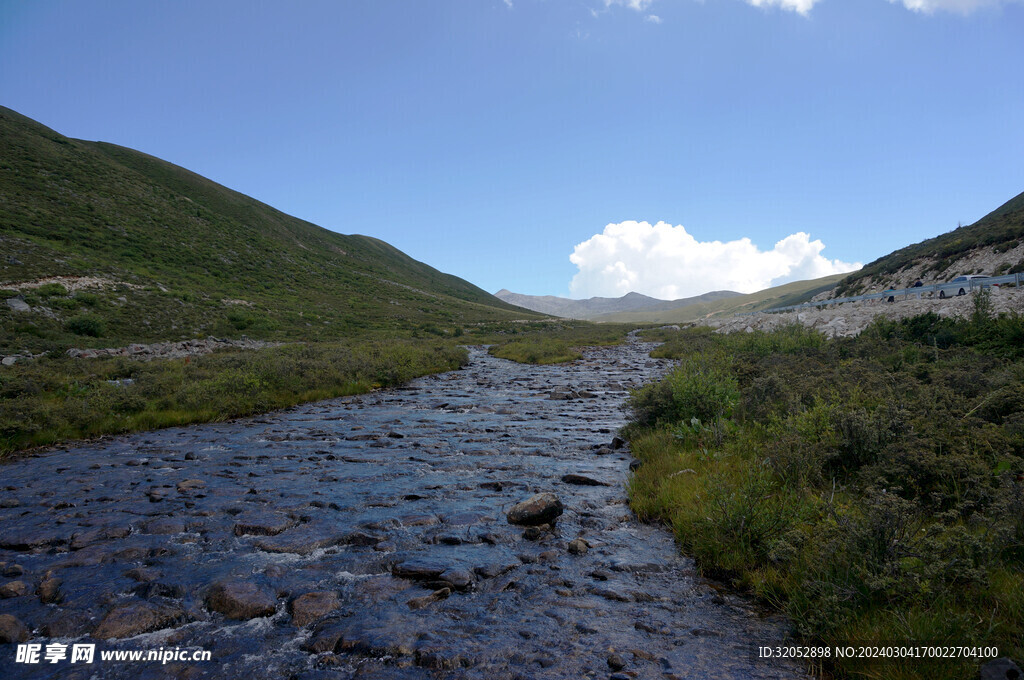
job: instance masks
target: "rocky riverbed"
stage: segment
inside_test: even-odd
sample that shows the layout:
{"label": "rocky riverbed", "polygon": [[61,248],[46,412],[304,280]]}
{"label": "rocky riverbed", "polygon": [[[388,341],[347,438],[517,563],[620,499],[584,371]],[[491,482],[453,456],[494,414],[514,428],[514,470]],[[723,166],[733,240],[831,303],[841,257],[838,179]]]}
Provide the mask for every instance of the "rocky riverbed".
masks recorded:
{"label": "rocky riverbed", "polygon": [[[0,664],[9,678],[488,678],[802,678],[800,667],[752,658],[756,646],[785,640],[787,626],[697,576],[691,560],[678,555],[669,531],[638,522],[628,509],[625,488],[631,456],[615,435],[627,389],[661,374],[667,365],[646,356],[652,346],[634,342],[624,346],[589,350],[584,359],[565,366],[526,366],[500,360],[474,348],[467,369],[417,380],[406,388],[311,404],[257,418],[138,434],[21,458],[0,466],[0,641]],[[97,645],[95,662],[15,663],[18,642]],[[209,650],[211,662],[101,662],[100,651],[161,649]]]}

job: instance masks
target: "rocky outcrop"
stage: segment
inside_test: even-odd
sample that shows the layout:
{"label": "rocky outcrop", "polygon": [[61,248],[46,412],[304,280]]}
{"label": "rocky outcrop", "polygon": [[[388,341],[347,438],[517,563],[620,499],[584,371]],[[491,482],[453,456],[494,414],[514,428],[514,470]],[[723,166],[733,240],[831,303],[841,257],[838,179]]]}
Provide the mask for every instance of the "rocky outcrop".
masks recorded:
{"label": "rocky outcrop", "polygon": [[145,361],[156,359],[171,359],[206,354],[219,349],[258,349],[282,345],[282,343],[268,342],[244,338],[237,340],[215,338],[211,336],[205,339],[199,339],[148,344],[132,344],[125,347],[113,348],[85,349],[71,348],[66,352],[69,357],[86,359],[108,357],[125,357]]}
{"label": "rocky outcrop", "polygon": [[[769,331],[797,323],[817,330],[829,337],[845,337],[856,336],[878,316],[896,320],[933,312],[943,317],[968,318],[975,309],[973,296],[967,295],[948,299],[928,298],[897,299],[890,303],[883,300],[870,300],[782,313],[763,313],[719,319],[702,320],[699,324],[709,326],[722,333],[760,331]],[[992,313],[1024,313],[1024,291],[1004,287],[991,289]]]}

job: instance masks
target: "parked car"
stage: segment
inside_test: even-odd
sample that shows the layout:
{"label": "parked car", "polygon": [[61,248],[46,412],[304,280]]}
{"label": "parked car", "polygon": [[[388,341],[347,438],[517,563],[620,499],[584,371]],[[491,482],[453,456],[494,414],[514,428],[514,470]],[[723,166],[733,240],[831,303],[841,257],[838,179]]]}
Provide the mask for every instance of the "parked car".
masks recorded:
{"label": "parked car", "polygon": [[939,290],[939,297],[944,299],[953,296],[963,296],[972,290],[972,282],[975,289],[980,285],[985,285],[980,281],[991,277],[984,275],[966,275],[954,278],[948,284],[944,284]]}

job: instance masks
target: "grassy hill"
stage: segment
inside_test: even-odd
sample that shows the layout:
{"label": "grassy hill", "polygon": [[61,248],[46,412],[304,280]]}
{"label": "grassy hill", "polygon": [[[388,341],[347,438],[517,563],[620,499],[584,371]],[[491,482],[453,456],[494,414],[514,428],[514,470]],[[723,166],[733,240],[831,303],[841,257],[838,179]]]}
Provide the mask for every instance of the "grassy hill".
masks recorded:
{"label": "grassy hill", "polygon": [[[538,316],[501,301],[469,283],[417,261],[384,242],[367,236],[338,234],[286,214],[189,171],[143,153],[110,144],[69,139],[13,111],[0,108],[0,299],[20,295],[34,310],[20,312],[0,303],[0,348],[8,350],[60,350],[69,346],[101,346],[212,335],[240,335],[282,340],[322,340],[384,332],[408,335],[421,330],[442,333],[462,324]],[[99,278],[107,283],[71,293],[68,285],[28,288],[18,285],[51,276]],[[99,320],[99,325],[68,324],[78,316]],[[73,332],[76,327],[100,331],[92,335]]]}
{"label": "grassy hill", "polygon": [[749,294],[735,296],[703,303],[698,303],[675,309],[608,314],[594,317],[593,321],[625,323],[684,323],[707,317],[725,316],[806,302],[818,294],[832,289],[845,275],[839,274],[812,280],[795,282],[790,283]]}
{"label": "grassy hill", "polygon": [[[236,417],[400,383],[423,374],[454,369],[466,360],[459,343],[482,342],[533,325],[512,322],[541,316],[509,305],[463,280],[438,271],[373,237],[338,234],[291,216],[161,159],[111,144],[70,139],[8,109],[0,108],[0,357],[0,456],[20,449],[91,436]],[[280,341],[278,346],[221,349],[212,354],[140,361],[125,357],[75,358],[65,350],[191,339],[209,336]]]}
{"label": "grassy hill", "polygon": [[855,295],[880,286],[889,287],[891,279],[901,272],[916,268],[913,278],[945,280],[957,275],[975,272],[959,271],[956,264],[981,249],[989,249],[994,255],[1005,254],[1009,257],[997,258],[1003,261],[984,273],[991,275],[1024,271],[1024,257],[1017,250],[1024,241],[1024,193],[1021,193],[971,225],[960,227],[948,233],[905,247],[876,260],[846,277],[835,289],[834,296]]}

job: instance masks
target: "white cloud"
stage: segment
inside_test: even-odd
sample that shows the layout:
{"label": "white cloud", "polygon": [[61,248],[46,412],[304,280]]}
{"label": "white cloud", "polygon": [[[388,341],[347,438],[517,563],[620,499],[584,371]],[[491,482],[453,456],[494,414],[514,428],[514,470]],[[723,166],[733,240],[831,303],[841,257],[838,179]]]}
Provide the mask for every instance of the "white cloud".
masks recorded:
{"label": "white cloud", "polygon": [[793,11],[806,16],[819,0],[747,0],[748,4],[758,7],[765,7],[776,6],[784,10]]}
{"label": "white cloud", "polygon": [[1011,2],[1018,2],[1022,0],[890,0],[890,2],[900,2],[909,10],[930,14],[936,11],[943,11],[967,15],[978,9],[985,7],[990,7]]}
{"label": "white cloud", "polygon": [[[1024,0],[888,0],[895,4],[901,4],[909,10],[929,14],[942,11],[967,15],[978,9],[997,6],[1004,4],[1024,2]],[[816,4],[823,0],[744,0],[750,5],[765,9],[773,7],[807,16]],[[604,9],[600,12],[591,8],[591,14],[596,17],[616,6],[626,7],[638,12],[645,12],[656,0],[603,0]],[[661,18],[653,14],[645,15],[645,20],[654,23],[661,23]],[[511,0],[506,0],[511,6]]]}
{"label": "white cloud", "polygon": [[624,6],[639,12],[645,11],[653,2],[655,0],[604,0],[605,7],[609,8],[614,5]]}
{"label": "white cloud", "polygon": [[794,233],[777,242],[772,250],[762,251],[747,238],[726,242],[717,241],[699,242],[682,227],[661,222],[652,226],[649,222],[626,221],[616,224],[608,224],[602,232],[576,246],[569,260],[580,269],[569,284],[572,297],[584,298],[595,296],[617,297],[632,291],[664,299],[674,299],[696,295],[715,290],[731,290],[747,293],[792,281],[810,279],[859,269],[861,264],[830,260],[820,255],[826,245],[803,232]]}

